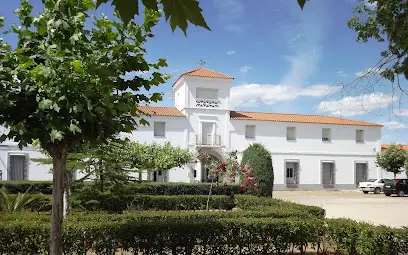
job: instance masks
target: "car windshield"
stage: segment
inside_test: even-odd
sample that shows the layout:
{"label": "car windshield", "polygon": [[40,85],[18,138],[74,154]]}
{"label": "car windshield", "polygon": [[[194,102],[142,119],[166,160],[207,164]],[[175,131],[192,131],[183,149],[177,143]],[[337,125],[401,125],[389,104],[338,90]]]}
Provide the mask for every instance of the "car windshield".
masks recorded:
{"label": "car windshield", "polygon": [[375,182],[377,180],[375,179],[369,179],[365,182]]}

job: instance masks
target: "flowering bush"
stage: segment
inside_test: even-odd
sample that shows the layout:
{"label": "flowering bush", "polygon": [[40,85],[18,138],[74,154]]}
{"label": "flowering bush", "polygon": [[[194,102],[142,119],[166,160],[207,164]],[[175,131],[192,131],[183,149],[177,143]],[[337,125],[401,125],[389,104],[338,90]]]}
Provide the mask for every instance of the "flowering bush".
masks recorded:
{"label": "flowering bush", "polygon": [[256,194],[256,191],[260,188],[260,184],[256,182],[256,178],[254,175],[254,170],[250,165],[246,165],[242,167],[241,168],[241,179],[243,184],[240,187],[241,190],[246,190],[246,193],[252,194]]}
{"label": "flowering bush", "polygon": [[237,158],[237,151],[234,151],[229,154],[227,161],[222,162],[212,167],[210,173],[210,178],[216,179],[220,182],[224,184],[224,186],[231,184],[236,182],[238,175],[241,183],[240,189],[246,193],[251,194],[255,194],[258,189],[260,188],[260,184],[256,182],[256,179],[254,175],[254,170],[251,166],[247,165],[240,168]]}

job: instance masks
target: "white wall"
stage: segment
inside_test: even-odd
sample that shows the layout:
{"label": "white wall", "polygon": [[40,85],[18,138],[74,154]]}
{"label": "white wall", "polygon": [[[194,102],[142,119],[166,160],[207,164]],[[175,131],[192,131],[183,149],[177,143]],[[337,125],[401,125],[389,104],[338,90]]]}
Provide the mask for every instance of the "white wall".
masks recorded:
{"label": "white wall", "polygon": [[226,79],[206,78],[202,77],[186,76],[184,80],[187,86],[187,108],[196,108],[196,89],[199,88],[218,89],[218,97],[220,102],[219,104],[219,108],[211,108],[211,110],[216,111],[219,109],[224,110],[229,110],[229,105],[230,87],[231,81],[230,79]]}
{"label": "white wall", "polygon": [[17,146],[13,145],[6,146],[3,143],[0,149],[0,169],[2,172],[2,180],[8,180],[9,156],[10,154],[15,155],[25,155],[28,160],[28,180],[52,180],[52,173],[50,173],[51,165],[43,165],[36,162],[31,161],[30,159],[37,158],[45,158],[46,156],[38,151],[34,150],[35,149],[28,147],[24,147],[21,151]]}
{"label": "white wall", "polygon": [[[368,127],[341,125],[311,124],[305,123],[288,123],[282,122],[260,121],[231,120],[230,131],[230,149],[244,150],[250,143],[258,142],[264,144],[272,153],[276,152],[283,153],[291,153],[296,152],[296,154],[311,153],[316,153],[325,154],[326,152],[343,154],[348,155],[376,155],[377,148],[381,138],[381,127]],[[256,135],[255,139],[245,139],[245,125],[256,125]],[[286,141],[286,128],[289,127],[296,127],[296,141]],[[331,142],[322,141],[322,128],[331,128]],[[355,133],[357,129],[364,129],[364,143],[357,143],[355,140]]]}
{"label": "white wall", "polygon": [[179,79],[181,80],[179,81],[175,84],[173,90],[174,88],[173,94],[174,92],[175,107],[180,110],[183,110],[186,106],[187,99],[186,88],[186,84],[185,84],[183,79]]}

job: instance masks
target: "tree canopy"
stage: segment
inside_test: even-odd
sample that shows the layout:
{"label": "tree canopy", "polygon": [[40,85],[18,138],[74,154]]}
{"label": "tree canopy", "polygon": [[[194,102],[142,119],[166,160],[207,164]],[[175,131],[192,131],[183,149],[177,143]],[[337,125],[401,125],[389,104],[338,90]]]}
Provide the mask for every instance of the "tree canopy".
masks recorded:
{"label": "tree canopy", "polygon": [[372,68],[367,72],[366,76],[373,74],[379,74],[379,76],[392,82],[396,82],[400,89],[404,92],[406,91],[400,85],[400,75],[408,79],[408,5],[407,1],[399,0],[360,0],[361,4],[354,9],[355,16],[349,20],[348,24],[350,28],[357,32],[357,41],[366,42],[370,39],[386,44],[386,49],[381,54],[381,60]]}
{"label": "tree canopy", "polygon": [[377,155],[376,163],[378,167],[380,167],[389,172],[393,173],[395,178],[397,174],[401,173],[405,164],[407,160],[407,152],[403,149],[401,145],[397,145],[393,144],[384,151],[378,154]]}
{"label": "tree canopy", "polygon": [[[12,26],[4,32],[14,33],[18,40],[13,47],[0,38],[0,125],[4,125],[7,129],[0,137],[0,142],[9,139],[16,141],[20,147],[27,145],[37,139],[53,160],[53,195],[51,239],[50,254],[62,254],[62,211],[63,183],[67,157],[72,148],[84,142],[92,144],[100,144],[121,132],[132,132],[139,123],[147,124],[143,119],[138,118],[138,104],[161,100],[161,95],[157,93],[149,94],[141,91],[149,91],[152,86],[157,86],[166,82],[167,76],[160,73],[160,68],[168,65],[163,58],[151,63],[145,60],[146,50],[142,47],[149,37],[153,37],[152,29],[158,22],[161,13],[147,8],[144,12],[144,22],[139,25],[133,22],[124,23],[119,19],[111,20],[104,16],[89,16],[90,11],[96,8],[92,0],[43,0],[44,5],[38,14],[32,14],[33,6],[26,0],[22,0],[20,7],[15,12],[21,24]],[[136,73],[151,70],[150,77],[141,77],[137,75],[133,78],[125,77],[129,73]],[[3,25],[3,17],[0,24]]]}

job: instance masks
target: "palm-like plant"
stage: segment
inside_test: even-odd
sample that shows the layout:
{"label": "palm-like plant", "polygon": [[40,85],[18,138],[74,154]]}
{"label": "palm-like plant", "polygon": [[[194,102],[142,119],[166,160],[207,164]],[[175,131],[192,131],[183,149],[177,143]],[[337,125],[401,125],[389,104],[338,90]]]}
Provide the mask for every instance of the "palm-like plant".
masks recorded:
{"label": "palm-like plant", "polygon": [[28,192],[30,191],[31,187],[26,190],[25,193],[18,193],[17,195],[11,194],[9,194],[5,186],[3,186],[0,191],[0,211],[9,212],[17,212],[22,211],[27,204],[31,203],[34,199]]}

